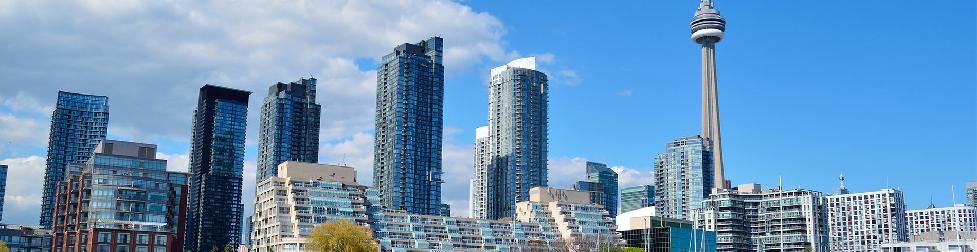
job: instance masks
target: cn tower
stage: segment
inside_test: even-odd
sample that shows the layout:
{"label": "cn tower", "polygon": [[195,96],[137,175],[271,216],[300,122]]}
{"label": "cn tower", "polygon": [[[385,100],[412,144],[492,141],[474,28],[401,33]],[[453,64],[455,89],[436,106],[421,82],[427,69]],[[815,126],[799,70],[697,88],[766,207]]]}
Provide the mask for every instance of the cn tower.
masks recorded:
{"label": "cn tower", "polygon": [[711,149],[713,164],[714,188],[722,189],[726,188],[725,182],[719,119],[715,55],[715,44],[724,38],[725,21],[714,7],[711,0],[701,0],[698,10],[690,24],[692,33],[691,37],[693,41],[701,45],[702,65],[702,136]]}

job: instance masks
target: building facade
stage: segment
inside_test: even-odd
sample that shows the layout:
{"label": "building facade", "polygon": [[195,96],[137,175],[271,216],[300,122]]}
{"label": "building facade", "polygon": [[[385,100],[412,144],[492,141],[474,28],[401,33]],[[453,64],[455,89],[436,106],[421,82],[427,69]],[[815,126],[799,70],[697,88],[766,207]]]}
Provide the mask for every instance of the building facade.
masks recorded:
{"label": "building facade", "polygon": [[306,240],[316,225],[329,221],[346,220],[365,227],[370,227],[368,212],[372,206],[367,198],[367,187],[357,184],[355,171],[352,167],[287,161],[277,166],[278,175],[267,178],[258,183],[257,196],[252,235],[253,251],[262,252],[305,251]]}
{"label": "building facade", "polygon": [[652,185],[640,185],[621,189],[620,198],[620,203],[621,213],[633,211],[642,208],[653,206],[655,205],[655,187]]}
{"label": "building facade", "polygon": [[894,243],[907,241],[907,227],[905,215],[905,204],[902,192],[894,189],[883,189],[875,192],[853,193],[827,196],[829,231],[829,250],[835,252],[844,252],[881,251],[880,244]]}
{"label": "building facade", "polygon": [[250,92],[205,84],[200,90],[197,108],[194,111],[190,159],[190,184],[188,214],[185,243],[185,250],[196,251],[209,251],[214,248],[222,249],[228,246],[235,248],[241,244],[240,238],[243,209],[241,198],[243,174],[243,162],[247,109]]}
{"label": "building facade", "polygon": [[968,205],[972,206],[977,207],[977,182],[968,182],[965,187],[965,193],[967,200]]}
{"label": "building facade", "polygon": [[535,57],[516,59],[504,65],[492,69],[490,73],[488,115],[488,127],[477,141],[483,142],[484,151],[476,153],[475,183],[473,187],[478,189],[472,197],[480,200],[475,206],[480,217],[491,219],[514,217],[513,203],[528,200],[530,188],[547,185],[548,80],[546,74],[536,70]]}
{"label": "building facade", "polygon": [[612,217],[618,215],[618,201],[619,197],[618,184],[618,174],[607,166],[606,164],[587,161],[586,165],[586,169],[588,181],[600,183],[603,187],[602,192],[604,198],[601,203]]}
{"label": "building facade", "polygon": [[572,189],[576,191],[582,191],[590,193],[590,202],[602,206],[607,211],[606,205],[605,188],[603,184],[598,182],[584,181],[578,181],[572,185]]}
{"label": "building facade", "polygon": [[972,252],[977,251],[977,232],[969,231],[948,231],[944,232],[941,231],[937,232],[927,232],[913,237],[907,242],[901,242],[881,244],[881,252]]}
{"label": "building facade", "polygon": [[444,88],[444,68],[442,64],[443,42],[440,37],[433,37],[415,44],[403,44],[396,47],[392,53],[382,57],[377,73],[376,108],[374,158],[374,188],[378,190],[383,206],[389,209],[402,210],[409,213],[435,215],[439,214],[441,209],[442,159],[443,104]]}
{"label": "building facade", "polygon": [[0,241],[4,241],[11,252],[47,252],[51,251],[51,236],[49,232],[51,230],[43,229],[39,226],[30,226],[7,224],[0,224]]}
{"label": "building facade", "polygon": [[52,232],[52,251],[59,252],[113,251],[158,252],[182,250],[183,228],[185,218],[186,194],[174,194],[174,190],[184,193],[187,189],[187,177],[185,173],[166,172],[166,160],[156,159],[156,145],[108,140],[104,140],[97,146],[89,160],[81,167],[81,171],[68,177],[58,185]]}
{"label": "building facade", "polygon": [[316,78],[303,79],[288,83],[276,83],[270,87],[261,108],[258,154],[257,163],[257,182],[276,175],[278,164],[287,161],[295,161],[313,163],[318,161],[319,134],[321,107],[316,101]]}
{"label": "building facade", "polygon": [[732,189],[723,189],[713,194],[703,202],[703,208],[697,210],[696,225],[710,231],[716,231],[716,251],[738,252],[743,251],[805,251],[828,252],[828,230],[827,211],[824,197],[821,192],[799,189],[782,191],[777,189],[763,191],[759,184],[745,184]]}
{"label": "building facade", "polygon": [[55,110],[52,115],[45,172],[44,189],[41,202],[40,225],[46,228],[51,228],[57,185],[65,176],[65,169],[67,165],[86,161],[90,156],[96,145],[101,141],[105,139],[109,117],[108,97],[59,91]]}
{"label": "building facade", "polygon": [[516,203],[516,220],[526,223],[538,223],[552,225],[558,234],[561,242],[572,251],[576,251],[593,243],[608,245],[619,245],[620,234],[616,232],[616,228],[614,220],[602,206],[592,203],[588,192],[542,187],[530,188],[528,200]]}
{"label": "building facade", "polygon": [[655,205],[659,214],[663,217],[676,219],[695,220],[691,212],[701,207],[701,202],[708,197],[713,187],[712,161],[710,151],[704,144],[704,139],[698,135],[677,139],[666,144],[665,152],[658,155],[655,160],[654,178],[655,194]]}
{"label": "building facade", "polygon": [[375,232],[383,251],[540,251],[558,248],[563,244],[556,244],[559,233],[550,223],[533,223],[440,216],[408,214],[401,211],[385,211],[373,217],[381,224],[375,225]]}
{"label": "building facade", "polygon": [[695,228],[693,223],[689,221],[659,217],[651,215],[645,215],[625,216],[621,214],[617,220],[617,230],[621,235],[627,247],[639,248],[649,252],[697,251],[716,252],[716,232]]}
{"label": "building facade", "polygon": [[489,209],[500,209],[500,199],[504,197],[503,184],[505,175],[498,169],[491,169],[492,155],[489,130],[489,126],[483,126],[476,129],[476,136],[474,150],[473,176],[470,187],[470,215],[472,218],[485,219],[489,219]]}
{"label": "building facade", "polygon": [[915,236],[930,232],[944,232],[949,231],[972,232],[977,232],[977,208],[970,206],[960,204],[951,207],[933,208],[906,211],[906,222],[909,236]]}

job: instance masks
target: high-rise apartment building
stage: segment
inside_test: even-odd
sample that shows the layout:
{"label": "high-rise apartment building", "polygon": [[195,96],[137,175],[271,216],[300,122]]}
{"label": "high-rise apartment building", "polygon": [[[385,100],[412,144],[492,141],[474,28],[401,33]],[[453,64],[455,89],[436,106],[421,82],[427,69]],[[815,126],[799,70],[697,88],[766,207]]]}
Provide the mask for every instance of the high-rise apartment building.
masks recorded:
{"label": "high-rise apartment building", "polygon": [[8,167],[7,165],[0,165],[0,221],[2,221],[3,209],[4,200],[5,196]]}
{"label": "high-rise apartment building", "polygon": [[920,235],[929,232],[944,232],[949,231],[972,232],[977,232],[977,208],[970,206],[960,204],[955,206],[938,208],[933,207],[924,209],[905,211],[908,234],[910,236]]}
{"label": "high-rise apartment building", "polygon": [[[470,187],[470,208],[472,218],[489,219],[488,212],[491,209],[499,209],[498,203],[505,203],[501,201],[505,194],[500,188],[504,188],[505,174],[500,173],[500,169],[491,169],[492,155],[489,130],[489,126],[483,126],[476,129],[476,136],[474,150],[473,176]],[[490,197],[489,193],[493,193]]]}
{"label": "high-rise apartment building", "polygon": [[313,163],[318,162],[319,135],[321,106],[316,101],[316,78],[303,79],[288,83],[276,83],[270,87],[261,108],[258,154],[257,163],[257,182],[276,175],[278,165],[285,161],[295,161]]}
{"label": "high-rise apartment building", "polygon": [[433,37],[415,44],[406,43],[396,47],[392,53],[382,57],[377,73],[376,110],[374,156],[374,188],[378,190],[383,206],[389,209],[403,210],[409,213],[436,215],[441,212],[442,150],[444,78],[444,68],[442,64],[443,42],[440,37]]}
{"label": "high-rise apartment building", "polygon": [[185,173],[166,171],[166,160],[156,159],[156,145],[109,140],[99,143],[90,158],[81,168],[80,172],[73,173],[58,185],[52,232],[52,251],[73,252],[102,251],[113,251],[162,252],[182,250],[184,221],[186,216],[186,194],[188,178]]}
{"label": "high-rise apartment building", "polygon": [[703,143],[711,150],[710,154],[713,165],[712,167],[714,176],[712,185],[721,189],[726,187],[722,154],[722,149],[720,133],[718,96],[716,75],[715,44],[724,39],[725,23],[724,18],[720,16],[719,11],[715,9],[711,0],[702,0],[690,24],[692,33],[691,37],[693,41],[701,45],[702,69],[702,133]]}
{"label": "high-rise apartment building", "polygon": [[763,191],[759,184],[744,184],[732,189],[723,189],[711,194],[709,198],[703,202],[703,207],[697,211],[696,225],[710,231],[716,231],[717,251],[737,252],[742,251],[807,251],[828,252],[828,231],[827,212],[824,196],[820,192],[802,189],[786,190],[776,189]]}
{"label": "high-rise apartment building", "polygon": [[[306,251],[306,241],[313,229],[320,223],[338,220],[346,220],[365,227],[369,227],[368,211],[371,207],[367,198],[367,187],[357,184],[355,171],[352,167],[287,161],[277,166],[278,175],[264,179],[258,183],[257,197],[252,234],[254,252]],[[374,211],[378,211],[379,206],[372,206]]]}
{"label": "high-rise apartment building", "polygon": [[642,208],[653,206],[655,205],[655,187],[652,185],[640,185],[621,189],[620,198],[620,203],[621,213],[633,211]]}
{"label": "high-rise apartment building", "polygon": [[654,169],[655,202],[656,210],[662,217],[689,220],[694,220],[692,212],[700,207],[702,203],[708,196],[713,186],[712,156],[708,147],[704,145],[704,139],[699,136],[691,136],[674,140],[666,145],[665,152],[660,154],[656,157]]}
{"label": "high-rise apartment building", "polygon": [[484,213],[480,218],[497,219],[514,216],[514,202],[528,200],[530,188],[547,185],[548,80],[546,74],[536,70],[535,57],[528,57],[515,60],[491,70],[489,86],[488,123],[487,133],[477,137],[485,151],[476,153],[475,183],[476,193],[473,198],[485,200],[475,205],[477,213]]}
{"label": "high-rise apartment building", "polygon": [[894,189],[883,189],[875,192],[853,193],[827,196],[829,231],[829,250],[835,252],[850,252],[881,251],[881,244],[901,242],[907,241],[907,228],[905,214],[905,204],[902,192]]}
{"label": "high-rise apartment building", "polygon": [[618,174],[605,164],[587,161],[586,164],[586,169],[588,181],[602,184],[602,192],[604,199],[602,200],[602,204],[612,217],[618,215],[618,201],[619,197],[618,184]]}
{"label": "high-rise apartment building", "polygon": [[977,182],[968,182],[966,185],[965,189],[966,193],[965,193],[967,200],[968,205],[972,206],[977,207]]}
{"label": "high-rise apartment building", "polygon": [[108,96],[98,96],[59,91],[55,110],[52,115],[47,155],[43,195],[41,204],[40,225],[46,228],[51,228],[57,185],[65,176],[65,169],[67,165],[85,161],[90,157],[96,145],[101,141],[105,139],[109,117]]}
{"label": "high-rise apartment building", "polygon": [[239,245],[243,212],[241,200],[243,172],[246,119],[250,92],[205,84],[200,90],[197,107],[193,116],[192,142],[189,168],[191,177],[188,212],[188,219],[184,250],[195,251],[209,251],[214,248],[222,249],[228,246],[235,248]]}

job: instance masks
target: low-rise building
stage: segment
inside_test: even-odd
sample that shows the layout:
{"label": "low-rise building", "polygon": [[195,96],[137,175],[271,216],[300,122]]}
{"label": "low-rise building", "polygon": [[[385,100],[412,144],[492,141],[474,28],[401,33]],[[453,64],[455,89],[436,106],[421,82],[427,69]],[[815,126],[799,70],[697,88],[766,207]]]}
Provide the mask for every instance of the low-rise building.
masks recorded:
{"label": "low-rise building", "polygon": [[926,209],[906,211],[906,221],[908,229],[908,236],[914,236],[929,232],[952,231],[966,231],[973,232],[977,231],[977,208],[961,204],[950,207],[937,208],[932,206]]}
{"label": "low-rise building", "polygon": [[516,204],[517,220],[528,223],[536,223],[554,226],[563,242],[569,244],[568,247],[571,251],[592,242],[600,244],[619,244],[621,235],[615,232],[616,228],[613,219],[603,207],[592,203],[591,196],[589,192],[541,187],[535,187],[529,190],[530,196],[528,201],[519,202]]}
{"label": "low-rise building", "polygon": [[306,240],[314,228],[320,223],[337,220],[347,220],[367,228],[371,225],[368,212],[371,206],[367,201],[367,187],[357,184],[355,171],[352,167],[287,161],[277,166],[278,174],[259,182],[256,194],[256,204],[251,243],[255,252],[305,251]]}
{"label": "low-rise building", "polygon": [[909,242],[902,242],[881,244],[881,252],[972,252],[977,251],[977,232],[971,231],[930,231],[912,237]]}
{"label": "low-rise building", "polygon": [[530,223],[514,221],[460,218],[442,216],[410,214],[398,211],[384,211],[376,216],[378,223],[375,228],[380,245],[384,250],[395,251],[509,251],[533,249],[538,250],[549,250],[559,245],[555,243],[560,233],[553,226],[546,223]]}
{"label": "low-rise building", "polygon": [[626,243],[627,247],[639,248],[645,251],[695,251],[712,252],[716,251],[716,232],[694,228],[693,222],[656,216],[654,207],[647,207],[623,213],[616,217],[617,229]]}
{"label": "low-rise building", "polygon": [[0,224],[0,241],[4,241],[11,252],[47,252],[51,251],[51,236],[49,230],[44,229],[40,226],[33,226],[6,224]]}

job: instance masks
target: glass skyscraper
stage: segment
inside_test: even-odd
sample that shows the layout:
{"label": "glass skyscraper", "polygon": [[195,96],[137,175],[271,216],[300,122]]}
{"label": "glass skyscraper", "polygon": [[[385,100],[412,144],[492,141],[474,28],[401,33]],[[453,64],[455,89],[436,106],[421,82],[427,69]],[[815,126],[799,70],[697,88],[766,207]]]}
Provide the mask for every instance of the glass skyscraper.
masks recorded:
{"label": "glass skyscraper", "polygon": [[444,68],[442,64],[442,37],[433,37],[415,44],[406,43],[396,47],[392,53],[383,56],[377,71],[376,108],[374,158],[374,187],[378,190],[382,205],[388,209],[405,211],[409,213],[436,215],[441,214],[442,154],[443,108],[444,84]]}
{"label": "glass skyscraper", "polygon": [[677,139],[667,144],[665,152],[658,155],[655,161],[654,177],[655,181],[655,198],[656,212],[663,217],[694,221],[693,210],[700,208],[703,200],[708,197],[713,187],[713,180],[711,156],[708,147],[703,145],[703,139],[700,135]]}
{"label": "glass skyscraper", "polygon": [[618,213],[618,174],[607,166],[606,164],[591,162],[586,162],[586,169],[588,181],[599,183],[603,186],[602,191],[603,197],[602,204],[611,216],[616,216]]}
{"label": "glass skyscraper", "polygon": [[474,170],[473,198],[478,200],[473,205],[478,218],[497,219],[514,216],[514,203],[528,200],[529,190],[534,187],[542,187],[547,185],[548,79],[546,74],[536,70],[535,58],[530,57],[515,60],[491,70],[489,88],[488,128],[484,135],[477,136],[479,144]]}
{"label": "glass skyscraper", "polygon": [[621,213],[629,212],[635,210],[646,207],[654,206],[655,204],[654,198],[655,192],[655,187],[652,185],[640,185],[621,189],[620,198],[620,208]]}
{"label": "glass skyscraper", "polygon": [[243,163],[247,109],[250,92],[205,84],[200,90],[197,108],[194,113],[190,162],[190,185],[187,228],[184,250],[195,251],[209,251],[213,248],[223,249],[226,245],[235,248],[240,244],[240,236],[243,210],[241,198]]}
{"label": "glass skyscraper", "polygon": [[314,163],[318,162],[319,133],[321,106],[316,103],[316,78],[303,79],[289,83],[277,83],[271,86],[261,108],[259,145],[257,165],[257,181],[277,175],[277,166],[285,161],[296,161]]}
{"label": "glass skyscraper", "polygon": [[55,110],[52,115],[49,138],[44,185],[40,217],[40,224],[45,228],[51,228],[55,195],[57,184],[65,178],[65,169],[67,165],[86,161],[91,156],[92,152],[98,143],[105,139],[109,115],[108,96],[98,96],[59,91]]}

